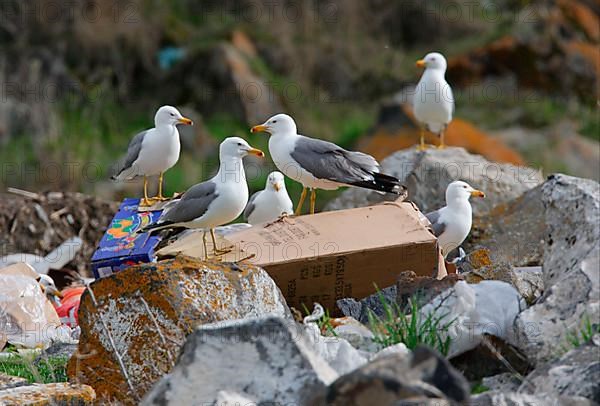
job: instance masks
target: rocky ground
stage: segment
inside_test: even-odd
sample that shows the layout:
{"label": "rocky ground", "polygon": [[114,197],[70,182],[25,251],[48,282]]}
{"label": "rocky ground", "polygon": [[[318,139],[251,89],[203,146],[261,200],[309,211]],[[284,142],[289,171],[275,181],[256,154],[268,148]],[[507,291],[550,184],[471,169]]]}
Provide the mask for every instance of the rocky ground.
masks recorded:
{"label": "rocky ground", "polygon": [[[600,403],[600,339],[598,319],[600,300],[600,186],[596,181],[556,174],[544,180],[536,170],[505,164],[496,164],[458,148],[442,150],[403,150],[383,160],[383,168],[406,182],[411,199],[426,212],[441,205],[444,188],[450,179],[462,178],[486,193],[486,200],[474,203],[474,231],[463,247],[468,254],[454,261],[460,273],[438,281],[406,272],[399,275],[397,284],[382,290],[382,297],[340,300],[337,307],[346,317],[332,319],[317,308],[313,316],[304,318],[288,308],[278,287],[264,270],[249,265],[201,261],[183,256],[135,267],[93,283],[83,297],[79,315],[81,330],[80,342],[68,365],[69,390],[79,393],[78,402],[88,403],[90,386],[101,401],[128,404],[234,404],[242,402],[312,405],[542,405],[594,405]],[[423,337],[396,344],[381,326],[397,328],[401,313],[385,321],[387,310],[412,312],[411,318],[422,324],[427,314],[451,313],[453,321],[446,326],[436,325],[447,345]],[[332,210],[378,203],[384,196],[351,188],[329,204]],[[42,390],[34,385],[0,390],[0,401]],[[385,324],[373,323],[378,315]]]}

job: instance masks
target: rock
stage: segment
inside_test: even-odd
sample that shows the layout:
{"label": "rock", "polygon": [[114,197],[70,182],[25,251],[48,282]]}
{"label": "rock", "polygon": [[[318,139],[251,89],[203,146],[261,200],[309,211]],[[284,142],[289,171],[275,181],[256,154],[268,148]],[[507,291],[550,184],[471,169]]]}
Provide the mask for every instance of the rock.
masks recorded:
{"label": "rock", "polygon": [[[380,107],[379,114],[376,124],[360,142],[357,149],[372,155],[377,159],[382,159],[396,151],[406,148],[415,148],[420,139],[420,130],[412,111],[412,97],[415,88],[406,89],[396,96],[394,100],[384,101]],[[455,117],[449,125],[445,134],[445,138],[447,145],[464,148],[471,153],[481,155],[490,161],[522,165],[526,163],[519,153],[507,146],[501,139],[490,136],[471,122]],[[439,144],[439,137],[426,131],[426,142],[435,145]]]}
{"label": "rock", "polygon": [[564,397],[552,398],[552,402],[548,403],[550,399],[546,396],[537,396],[520,393],[499,391],[489,391],[472,397],[470,405],[475,406],[537,406],[551,404],[559,406],[594,406],[594,403],[585,398],[575,397]]}
{"label": "rock", "polygon": [[407,357],[411,356],[411,352],[404,343],[398,343],[385,348],[373,355],[372,360],[383,357],[388,356],[393,354],[402,357]]}
{"label": "rock", "polygon": [[548,229],[543,252],[543,274],[545,289],[544,295],[536,304],[520,314],[517,323],[520,345],[527,356],[537,364],[556,358],[566,339],[566,334],[581,325],[583,317],[597,314],[600,309],[600,185],[594,181],[561,175],[552,175],[542,188],[542,199],[545,209],[545,218]]}
{"label": "rock", "polygon": [[463,279],[461,275],[454,274],[450,274],[441,279],[424,276],[418,276],[411,270],[400,273],[397,283],[397,294],[396,301],[401,309],[410,309],[410,299],[415,296],[419,303],[423,305],[429,302],[436,296],[455,285],[458,281]]}
{"label": "rock", "polygon": [[482,378],[481,384],[485,387],[492,391],[509,392],[516,392],[519,388],[521,381],[514,373],[510,372],[503,373],[492,376]]}
{"label": "rock", "polygon": [[[430,149],[420,153],[413,148],[399,151],[381,161],[381,171],[399,178],[401,182],[407,186],[409,198],[425,213],[439,208],[445,205],[445,191],[448,184],[453,181],[459,179],[469,182],[472,186],[485,192],[487,198],[473,200],[473,212],[475,216],[482,215],[501,203],[509,202],[542,182],[541,174],[534,169],[519,167],[508,164],[500,164],[488,161],[480,156],[470,154],[462,148],[450,147],[442,150]],[[393,199],[393,196],[383,195],[357,188],[352,188],[345,191],[326,206],[326,210],[335,210],[372,205],[381,201]]]}
{"label": "rock", "polygon": [[518,266],[541,265],[543,244],[546,237],[546,225],[543,206],[541,197],[543,189],[540,185],[507,202],[501,203],[492,208],[490,212],[474,216],[472,237],[463,246],[469,252],[484,248],[489,250],[491,262],[495,264],[502,263]]}
{"label": "rock", "polygon": [[8,389],[0,390],[0,404],[5,405],[37,405],[41,406],[64,405],[94,405],[96,397],[94,391],[90,386],[70,383],[50,383],[48,384],[34,384],[25,386],[21,386]]}
{"label": "rock", "polygon": [[592,343],[588,343],[570,351],[557,360],[537,368],[527,376],[520,390],[538,395],[555,396],[580,396],[600,403],[600,350],[598,346]]}
{"label": "rock", "polygon": [[372,312],[376,316],[381,317],[385,315],[384,303],[388,304],[392,304],[396,303],[397,289],[396,285],[381,289],[379,292],[362,299],[358,301],[352,298],[346,298],[337,300],[336,304],[345,316],[352,317],[364,324],[369,324],[369,312]]}
{"label": "rock", "polygon": [[8,389],[20,386],[29,385],[27,379],[19,377],[8,375],[0,372],[0,394],[3,389]]}
{"label": "rock", "polygon": [[434,351],[421,345],[413,351],[412,357],[404,357],[398,354],[393,354],[376,358],[375,360],[349,374],[342,376],[330,385],[325,396],[317,399],[311,404],[325,404],[333,406],[350,405],[359,406],[408,404],[399,401],[413,401],[417,398],[422,399],[443,399],[458,403],[468,401],[470,396],[469,384],[463,376],[450,365],[446,359]]}
{"label": "rock", "polygon": [[542,267],[514,267],[504,263],[489,265],[462,274],[462,278],[469,283],[478,283],[483,280],[497,280],[509,283],[515,288],[528,304],[533,304],[542,294],[544,286],[542,271]]}
{"label": "rock", "polygon": [[[203,262],[187,257],[179,257],[169,260],[136,266],[94,282],[82,297],[79,312],[79,321],[81,332],[78,351],[70,361],[68,368],[69,377],[94,388],[99,398],[116,400],[122,403],[133,403],[142,398],[155,382],[172,368],[185,339],[198,325],[226,320],[273,315],[283,317],[291,317],[282,295],[273,281],[264,270],[251,265],[215,262]],[[115,354],[119,354],[123,367]]]}
{"label": "rock", "polygon": [[241,393],[258,404],[285,404],[308,405],[307,399],[325,390],[326,386],[336,378],[337,374],[319,357],[312,351],[311,346],[302,335],[303,328],[290,321],[279,318],[264,318],[239,321],[233,321],[201,326],[188,338],[175,368],[157,384],[144,400],[143,405],[212,404],[218,399],[220,391]]}
{"label": "rock", "polygon": [[371,330],[357,320],[351,317],[343,317],[341,318],[330,319],[330,323],[333,328],[333,332],[337,338],[341,338],[347,341],[355,348],[368,352],[376,351],[378,346],[373,340],[374,336]]}

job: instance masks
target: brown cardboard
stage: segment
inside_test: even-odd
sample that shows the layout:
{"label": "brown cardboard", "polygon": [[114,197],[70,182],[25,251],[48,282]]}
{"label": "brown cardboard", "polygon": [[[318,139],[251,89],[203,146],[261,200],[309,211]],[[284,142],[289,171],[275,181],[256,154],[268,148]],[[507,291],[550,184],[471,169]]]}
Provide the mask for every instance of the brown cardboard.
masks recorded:
{"label": "brown cardboard", "polygon": [[[261,226],[256,226],[227,236],[227,240],[234,245],[234,250],[222,259],[228,261],[240,260],[252,254],[256,255],[248,261],[264,268],[277,283],[289,305],[301,310],[303,303],[309,310],[314,302],[318,302],[335,313],[335,300],[347,297],[362,298],[375,292],[377,287],[381,288],[395,284],[399,272],[411,270],[419,275],[430,276],[438,274],[438,255],[436,238],[428,231],[422,215],[415,206],[409,203],[394,202],[367,207],[286,218]],[[160,251],[158,255],[181,253],[199,257],[203,256],[201,233],[193,233]]]}

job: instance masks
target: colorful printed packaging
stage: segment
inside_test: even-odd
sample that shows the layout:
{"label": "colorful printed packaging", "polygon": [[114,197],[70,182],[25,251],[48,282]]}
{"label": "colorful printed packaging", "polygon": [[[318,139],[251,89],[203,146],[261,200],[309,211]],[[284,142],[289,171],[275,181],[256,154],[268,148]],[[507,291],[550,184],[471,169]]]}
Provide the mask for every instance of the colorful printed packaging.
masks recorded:
{"label": "colorful printed packaging", "polygon": [[152,236],[148,233],[135,233],[139,230],[157,221],[163,210],[139,212],[138,209],[140,198],[128,198],[123,201],[93,256],[91,263],[93,272],[96,279],[108,276],[132,265],[155,261],[154,251],[161,239],[159,236]]}

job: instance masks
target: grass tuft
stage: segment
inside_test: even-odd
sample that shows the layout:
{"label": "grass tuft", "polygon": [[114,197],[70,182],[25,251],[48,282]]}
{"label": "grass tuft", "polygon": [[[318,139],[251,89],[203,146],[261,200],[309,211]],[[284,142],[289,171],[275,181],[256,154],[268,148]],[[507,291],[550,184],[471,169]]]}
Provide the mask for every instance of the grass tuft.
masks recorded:
{"label": "grass tuft", "polygon": [[36,363],[30,357],[17,354],[15,354],[0,360],[0,372],[11,376],[15,376],[27,379],[29,383],[43,383],[66,382],[68,381],[66,370],[69,358],[64,356],[50,357],[42,360]]}
{"label": "grass tuft", "polygon": [[600,324],[592,324],[590,317],[585,313],[582,318],[581,325],[577,328],[568,332],[566,336],[567,346],[565,349],[567,351],[571,349],[577,348],[585,344],[590,341],[595,334],[600,333]]}
{"label": "grass tuft", "polygon": [[421,314],[421,307],[417,297],[413,296],[410,300],[409,312],[402,311],[399,305],[395,303],[391,304],[386,301],[383,295],[380,291],[378,295],[384,310],[384,314],[381,318],[370,310],[368,315],[375,342],[379,344],[384,348],[399,343],[403,343],[411,350],[421,344],[429,346],[436,349],[446,357],[451,343],[451,339],[447,332],[456,319],[447,320],[448,313],[439,316],[434,312],[425,315]]}

